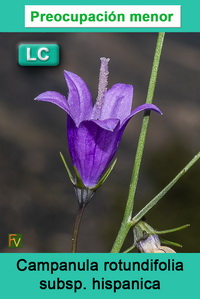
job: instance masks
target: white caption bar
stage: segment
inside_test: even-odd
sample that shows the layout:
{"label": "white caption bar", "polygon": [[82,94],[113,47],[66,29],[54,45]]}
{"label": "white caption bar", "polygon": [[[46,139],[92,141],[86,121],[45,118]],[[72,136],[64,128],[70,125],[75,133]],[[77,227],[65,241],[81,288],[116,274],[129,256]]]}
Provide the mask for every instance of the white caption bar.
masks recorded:
{"label": "white caption bar", "polygon": [[79,6],[75,5],[25,5],[25,27],[42,28],[75,28],[79,27],[88,28],[117,28],[122,27],[137,28],[160,28],[181,27],[181,5],[114,5],[83,5]]}

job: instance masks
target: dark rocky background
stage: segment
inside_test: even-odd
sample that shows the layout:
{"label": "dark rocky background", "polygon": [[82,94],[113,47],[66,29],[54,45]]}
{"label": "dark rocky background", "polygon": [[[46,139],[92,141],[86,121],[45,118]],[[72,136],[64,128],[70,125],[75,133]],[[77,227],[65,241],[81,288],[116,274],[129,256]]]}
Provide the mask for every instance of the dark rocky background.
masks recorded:
{"label": "dark rocky background", "polygon": [[[63,152],[69,162],[66,139],[66,115],[62,110],[51,104],[32,101],[39,93],[49,90],[58,91],[66,95],[67,91],[63,76],[63,70],[66,69],[76,73],[86,81],[95,99],[96,96],[99,70],[99,58],[103,56],[110,57],[110,69],[109,86],[118,82],[133,84],[135,89],[134,100],[134,107],[145,102],[157,34],[130,33],[24,33],[6,34],[0,33],[0,40],[0,163],[0,252],[70,252],[70,237],[77,205],[73,190],[59,156],[59,151]],[[135,211],[141,208],[160,191],[199,150],[200,136],[200,34],[174,34],[170,33],[166,35],[154,102],[165,113],[162,117],[152,112],[151,118],[137,193]],[[122,218],[127,195],[133,161],[142,118],[141,113],[132,119],[124,134],[117,156],[118,162],[114,170],[105,184],[97,193],[85,212],[80,233],[79,252],[109,252]],[[200,252],[199,228],[200,212],[200,168],[198,163],[176,185],[147,216],[148,223],[155,228],[161,230],[189,223],[191,228],[165,236],[167,239],[179,242],[185,246],[178,252]],[[47,42],[58,43],[61,48],[61,64],[57,67],[20,67],[17,62],[17,48],[19,43],[28,43]],[[7,249],[7,233],[23,233],[24,245],[22,249]],[[131,232],[124,247],[129,247],[132,242]]]}

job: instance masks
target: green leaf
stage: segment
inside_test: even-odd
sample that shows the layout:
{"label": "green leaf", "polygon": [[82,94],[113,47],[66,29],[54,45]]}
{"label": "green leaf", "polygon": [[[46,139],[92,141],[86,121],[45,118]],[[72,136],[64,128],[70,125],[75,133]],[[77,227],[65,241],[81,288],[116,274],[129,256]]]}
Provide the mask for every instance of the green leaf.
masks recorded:
{"label": "green leaf", "polygon": [[64,157],[62,153],[60,151],[60,156],[65,167],[65,168],[67,171],[69,178],[73,185],[75,185],[75,182],[73,177],[68,166]]}

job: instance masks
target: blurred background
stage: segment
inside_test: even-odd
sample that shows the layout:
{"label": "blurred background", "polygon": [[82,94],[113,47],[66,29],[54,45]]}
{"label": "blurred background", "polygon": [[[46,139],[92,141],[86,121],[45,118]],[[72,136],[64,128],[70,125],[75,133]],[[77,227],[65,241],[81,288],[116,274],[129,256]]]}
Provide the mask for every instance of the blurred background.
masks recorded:
{"label": "blurred background", "polygon": [[[67,89],[63,75],[64,69],[74,72],[83,78],[89,87],[95,100],[97,93],[98,79],[100,62],[99,58],[103,56],[111,58],[110,64],[109,87],[116,83],[125,83],[134,85],[134,107],[144,103],[145,101],[157,36],[156,33],[10,33],[0,33],[0,54],[1,60],[0,79],[0,252],[70,252],[71,244],[71,234],[74,222],[77,204],[73,189],[60,158],[59,151],[63,153],[70,165],[66,136],[66,113],[52,104],[32,101],[36,96],[47,90],[54,90],[67,95]],[[135,213],[157,194],[189,161],[199,151],[200,137],[200,34],[178,34],[168,33],[166,35],[155,94],[154,103],[164,112],[163,117],[151,112],[151,117],[136,197]],[[127,197],[132,167],[143,114],[141,112],[131,120],[126,130],[117,153],[118,161],[113,171],[106,182],[99,190],[85,211],[81,227],[78,248],[79,252],[109,252],[115,238],[121,222]],[[199,224],[200,218],[200,166],[198,162],[147,215],[147,222],[156,229],[162,230],[190,223],[191,227],[179,232],[166,235],[166,239],[181,243],[184,247],[176,250],[180,252],[200,252]],[[17,50],[19,43],[59,43],[61,50],[61,64],[56,67],[20,67],[17,62]],[[11,249],[7,247],[7,233],[23,233],[23,249]],[[130,232],[123,249],[132,245],[133,241],[132,231]]]}

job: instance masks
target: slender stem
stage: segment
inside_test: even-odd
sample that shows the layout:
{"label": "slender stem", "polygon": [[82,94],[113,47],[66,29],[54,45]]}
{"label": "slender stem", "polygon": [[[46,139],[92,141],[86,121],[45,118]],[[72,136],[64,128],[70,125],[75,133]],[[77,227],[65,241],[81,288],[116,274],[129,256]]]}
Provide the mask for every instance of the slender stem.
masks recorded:
{"label": "slender stem", "polygon": [[82,205],[78,205],[78,208],[75,221],[72,237],[72,253],[76,253],[77,251],[77,247],[78,235],[81,221],[85,207],[85,206],[83,203]]}
{"label": "slender stem", "polygon": [[[144,149],[150,114],[150,112],[145,112],[144,115],[141,131],[138,143],[133,170],[129,189],[129,193],[123,220],[122,221],[121,226],[111,252],[119,252],[123,244],[127,234],[131,226],[130,223],[132,217],[134,202],[135,194],[137,186],[139,175],[140,167],[142,159]],[[159,65],[162,49],[164,38],[165,33],[161,32],[158,35],[157,43],[155,51],[154,59],[149,84],[146,101],[146,103],[152,103],[156,84]]]}
{"label": "slender stem", "polygon": [[198,152],[198,154],[194,156],[194,158],[185,166],[171,182],[157,195],[136,215],[133,219],[133,224],[137,223],[154,205],[167,193],[182,176],[198,161],[199,158],[200,160],[200,152]]}

